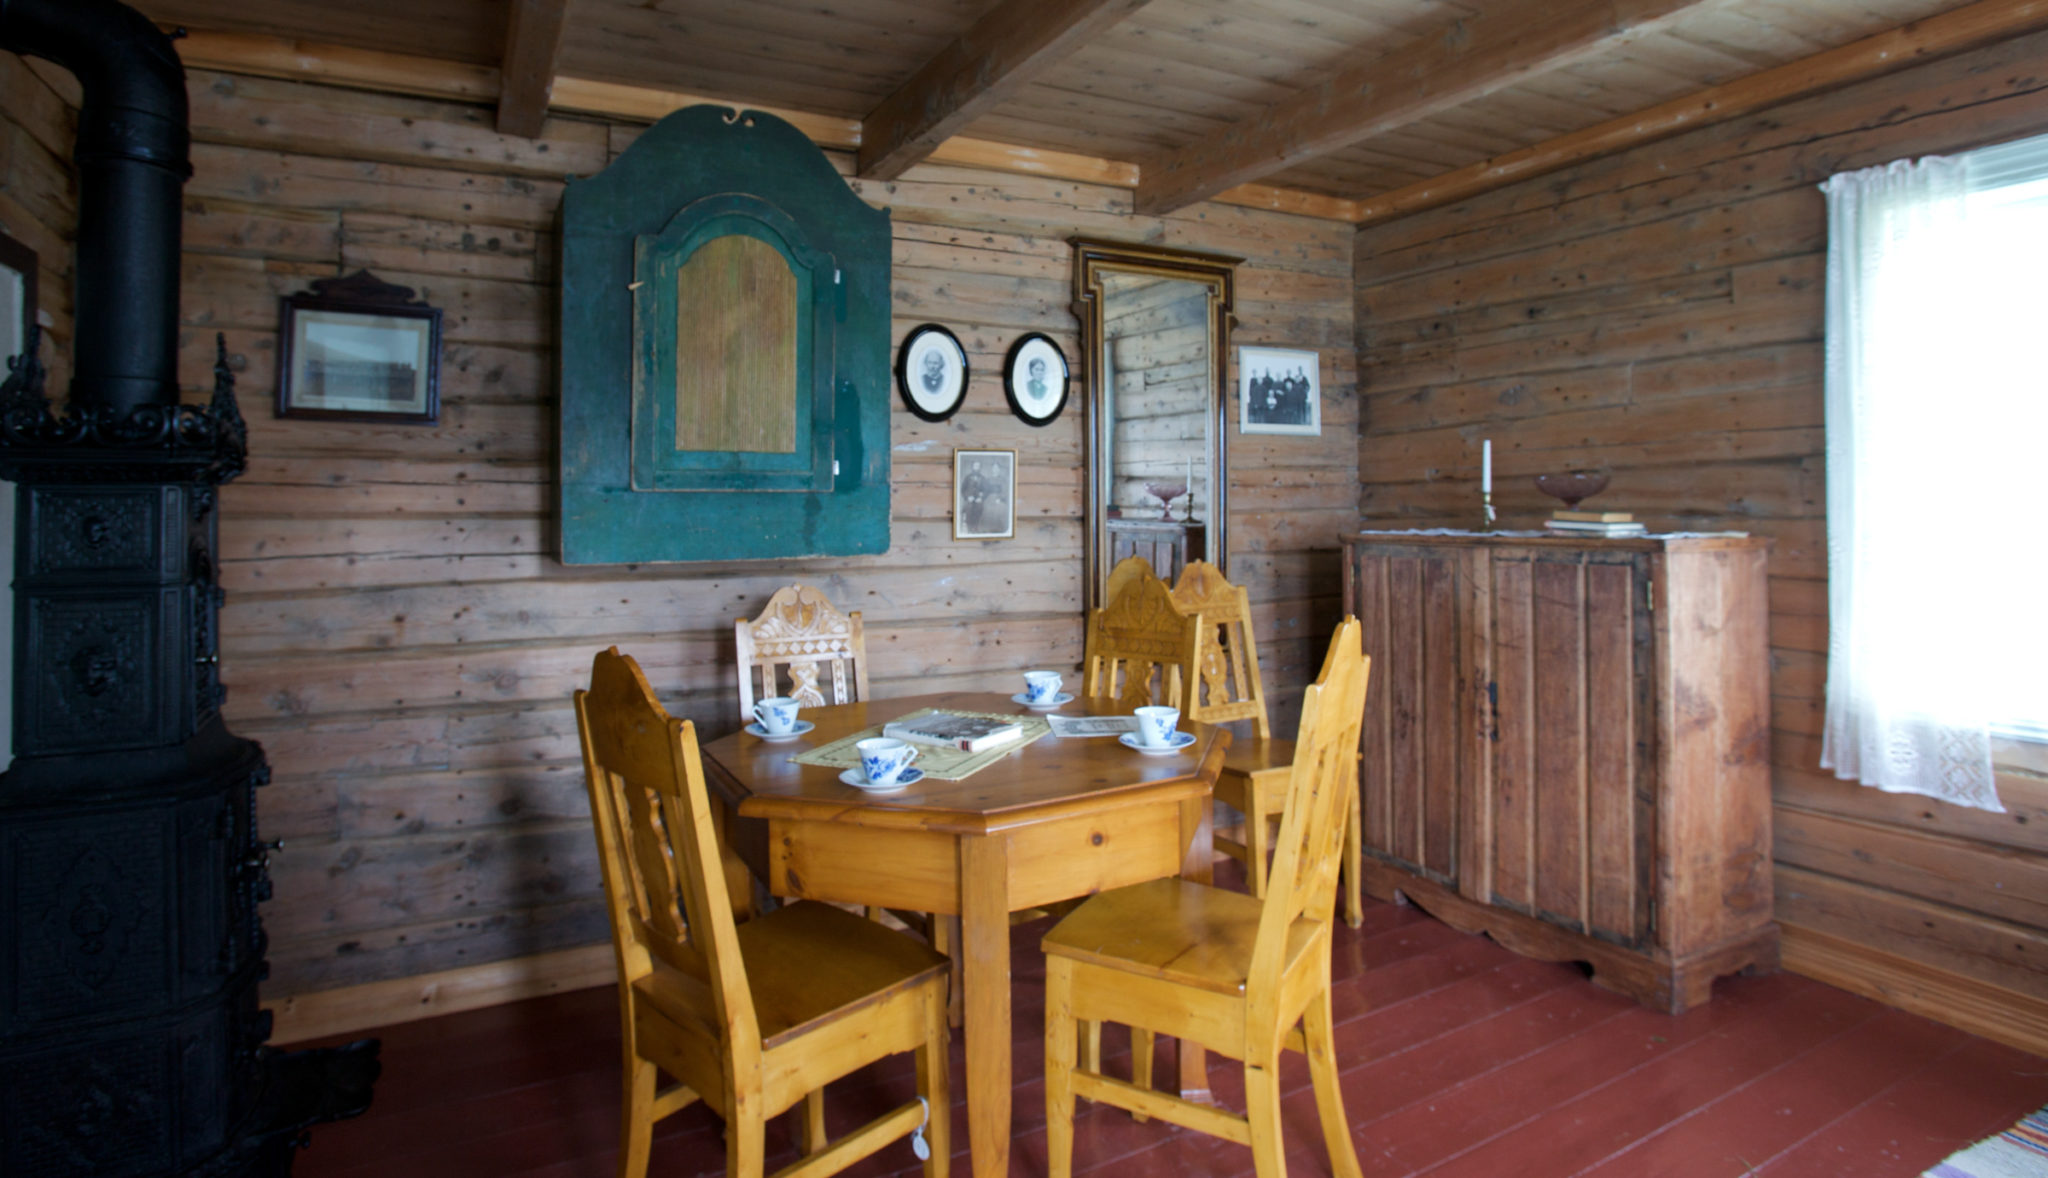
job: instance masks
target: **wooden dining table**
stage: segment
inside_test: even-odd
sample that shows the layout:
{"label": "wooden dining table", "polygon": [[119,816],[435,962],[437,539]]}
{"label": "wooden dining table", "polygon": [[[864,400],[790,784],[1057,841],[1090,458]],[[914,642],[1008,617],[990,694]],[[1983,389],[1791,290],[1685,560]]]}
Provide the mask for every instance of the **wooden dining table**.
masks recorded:
{"label": "wooden dining table", "polygon": [[[872,793],[841,783],[838,769],[797,763],[792,756],[925,707],[1022,715],[1027,711],[1005,695],[959,693],[886,699],[803,711],[815,728],[796,740],[772,742],[741,731],[701,746],[708,782],[726,811],[728,844],[774,895],[909,910],[959,920],[969,1137],[974,1173],[981,1178],[1008,1174],[1011,1118],[1010,914],[1175,874],[1201,883],[1211,880],[1211,791],[1231,734],[1205,725],[1182,725],[1198,737],[1185,751],[1162,756],[1134,753],[1113,737],[1040,738],[959,782],[925,778],[893,793]],[[1179,1063],[1181,1094],[1195,1100],[1208,1097],[1201,1050],[1187,1044]],[[1116,701],[1081,699],[1060,709],[1065,715],[1115,715],[1124,711]]]}

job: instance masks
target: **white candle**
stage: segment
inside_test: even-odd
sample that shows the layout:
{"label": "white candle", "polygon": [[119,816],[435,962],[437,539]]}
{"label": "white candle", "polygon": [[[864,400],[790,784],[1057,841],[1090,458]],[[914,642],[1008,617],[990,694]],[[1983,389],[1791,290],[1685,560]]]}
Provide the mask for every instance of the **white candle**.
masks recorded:
{"label": "white candle", "polygon": [[1185,484],[1189,500],[1188,506],[1191,514],[1194,498],[1193,465],[1191,454],[1187,459],[1187,464]]}
{"label": "white candle", "polygon": [[1491,439],[1483,439],[1482,444],[1482,493],[1490,494],[1492,487],[1491,452]]}

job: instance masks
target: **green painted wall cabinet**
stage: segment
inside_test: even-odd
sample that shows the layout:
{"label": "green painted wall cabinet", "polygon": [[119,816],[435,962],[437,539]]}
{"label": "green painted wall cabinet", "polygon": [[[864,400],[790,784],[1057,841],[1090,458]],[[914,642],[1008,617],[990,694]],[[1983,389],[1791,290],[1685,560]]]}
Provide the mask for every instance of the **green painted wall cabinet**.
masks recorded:
{"label": "green painted wall cabinet", "polygon": [[890,216],[858,199],[815,145],[786,122],[759,112],[702,105],[673,113],[648,130],[602,173],[570,184],[563,199],[560,370],[560,556],[565,564],[731,560],[880,553],[889,542]]}

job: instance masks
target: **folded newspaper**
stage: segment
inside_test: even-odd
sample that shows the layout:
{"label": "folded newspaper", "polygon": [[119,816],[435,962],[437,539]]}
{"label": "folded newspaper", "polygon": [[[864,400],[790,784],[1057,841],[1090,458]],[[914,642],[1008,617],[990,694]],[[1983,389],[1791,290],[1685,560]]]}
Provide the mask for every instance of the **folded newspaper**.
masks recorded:
{"label": "folded newspaper", "polygon": [[1136,731],[1136,717],[1132,715],[1116,716],[1068,716],[1054,713],[1045,717],[1051,724],[1052,735],[1061,739],[1084,737],[1108,737]]}

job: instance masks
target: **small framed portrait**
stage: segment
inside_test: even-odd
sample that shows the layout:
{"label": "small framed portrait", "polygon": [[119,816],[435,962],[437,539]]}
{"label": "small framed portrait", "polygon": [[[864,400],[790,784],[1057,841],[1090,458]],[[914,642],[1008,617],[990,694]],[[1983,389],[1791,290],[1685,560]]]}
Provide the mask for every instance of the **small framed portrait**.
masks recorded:
{"label": "small framed portrait", "polygon": [[1029,425],[1045,426],[1057,418],[1066,404],[1070,382],[1068,366],[1063,352],[1051,338],[1042,333],[1032,333],[1017,340],[1008,352],[1005,364],[1005,392],[1014,413]]}
{"label": "small framed portrait", "polygon": [[922,420],[933,422],[944,421],[956,413],[963,404],[971,370],[965,352],[958,339],[946,328],[937,324],[924,324],[912,330],[899,349],[896,367],[896,377],[902,399],[911,412]]}
{"label": "small framed portrait", "polygon": [[1319,356],[1318,352],[1247,346],[1239,348],[1239,377],[1240,433],[1320,436],[1320,395]]}
{"label": "small framed portrait", "polygon": [[412,288],[388,284],[361,270],[347,278],[315,280],[312,291],[286,296],[282,301],[280,376],[276,413],[282,417],[434,424],[437,420],[441,311],[414,298]]}
{"label": "small framed portrait", "polygon": [[1016,450],[959,449],[954,451],[953,535],[956,540],[987,540],[1012,538],[1014,534],[1016,474]]}

